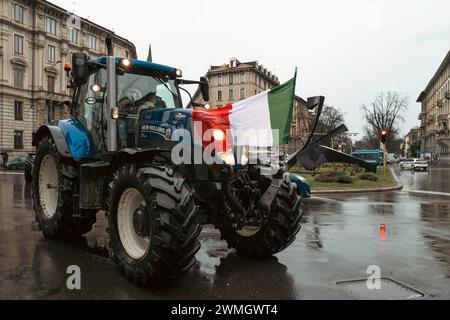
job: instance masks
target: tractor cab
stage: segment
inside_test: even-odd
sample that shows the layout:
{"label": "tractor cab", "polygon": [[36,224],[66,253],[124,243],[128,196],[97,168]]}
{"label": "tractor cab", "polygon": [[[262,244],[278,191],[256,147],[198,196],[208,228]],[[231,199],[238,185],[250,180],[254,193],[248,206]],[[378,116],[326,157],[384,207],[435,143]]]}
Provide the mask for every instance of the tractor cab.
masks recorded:
{"label": "tractor cab", "polygon": [[[92,151],[97,154],[125,149],[149,147],[152,142],[170,139],[170,135],[176,127],[170,126],[169,120],[173,110],[183,108],[180,94],[179,85],[185,83],[181,78],[182,74],[181,70],[166,66],[145,61],[112,57],[102,57],[97,59],[89,60],[85,54],[79,53],[73,56],[72,82],[75,88],[74,99],[72,105],[72,117],[80,121],[89,133]],[[202,81],[188,81],[188,84],[199,84],[204,87],[201,92],[209,91],[207,80],[203,77]],[[150,142],[149,133],[154,139]]]}

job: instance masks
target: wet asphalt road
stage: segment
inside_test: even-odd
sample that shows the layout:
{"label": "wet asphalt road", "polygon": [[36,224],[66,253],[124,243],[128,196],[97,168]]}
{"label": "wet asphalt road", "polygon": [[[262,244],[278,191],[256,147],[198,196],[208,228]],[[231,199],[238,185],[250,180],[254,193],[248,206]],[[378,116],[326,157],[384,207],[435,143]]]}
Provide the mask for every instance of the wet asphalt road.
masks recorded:
{"label": "wet asphalt road", "polygon": [[[426,299],[435,298],[450,299],[450,196],[429,194],[411,194],[409,190],[450,192],[450,169],[434,169],[427,173],[401,172],[400,179],[405,186],[405,191],[381,194],[345,196],[316,197],[304,206],[303,229],[292,246],[269,261],[254,261],[238,256],[229,249],[212,227],[205,226],[201,236],[202,248],[197,256],[198,264],[184,276],[163,287],[141,289],[130,284],[120,275],[116,266],[107,257],[104,214],[99,213],[98,222],[91,233],[76,243],[63,243],[46,240],[39,231],[33,217],[30,186],[25,184],[23,175],[0,173],[0,299],[349,299],[362,298],[357,294],[350,294],[336,283],[348,280],[367,279],[366,269],[373,264],[379,266],[383,277],[392,279],[423,294]],[[79,265],[82,273],[82,289],[78,291],[69,291],[66,286],[67,275],[66,270],[69,265]],[[389,300],[389,292],[382,295]],[[380,228],[383,224],[386,228],[384,233]]]}

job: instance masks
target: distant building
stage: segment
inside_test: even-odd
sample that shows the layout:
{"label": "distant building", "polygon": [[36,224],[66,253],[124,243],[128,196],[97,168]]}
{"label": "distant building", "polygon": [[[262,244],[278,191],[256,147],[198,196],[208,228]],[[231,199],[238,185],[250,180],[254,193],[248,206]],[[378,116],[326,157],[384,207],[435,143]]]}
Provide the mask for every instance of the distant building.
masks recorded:
{"label": "distant building", "polygon": [[416,158],[421,156],[418,154],[412,150],[413,147],[415,143],[417,143],[421,141],[421,129],[419,128],[414,128],[410,130],[410,131],[405,137],[401,148],[403,152],[403,156],[407,158],[412,157]]}
{"label": "distant building", "polygon": [[[237,102],[271,89],[276,86],[281,85],[278,77],[257,61],[245,62],[241,62],[235,58],[231,58],[228,64],[224,64],[219,66],[211,66],[206,75],[209,80],[210,86],[210,99],[209,104],[213,109]],[[291,140],[288,146],[285,147],[285,151],[289,153],[293,152],[303,145],[306,141],[309,128],[309,113],[307,107],[306,101],[296,95],[294,105],[293,118],[291,130]],[[204,102],[198,89],[193,98],[194,102],[200,103]]]}
{"label": "distant building", "polygon": [[116,35],[111,31],[85,19],[76,17],[64,9],[44,0],[0,0],[0,124],[0,152],[6,151],[13,157],[33,150],[31,144],[32,132],[36,131],[39,126],[53,120],[69,117],[68,109],[62,104],[66,100],[70,100],[70,91],[67,87],[67,81],[64,69],[64,63],[71,63],[71,53],[79,51],[86,51],[92,58],[106,54],[105,38],[109,36],[113,41],[115,55],[126,57],[136,57],[136,50],[134,45],[129,41]]}
{"label": "distant building", "polygon": [[422,109],[419,118],[421,122],[422,152],[427,153],[431,153],[433,158],[437,162],[446,163],[450,163],[450,134],[449,130],[450,112],[450,50],[433,77],[430,81],[426,88],[420,95],[417,101],[422,104]]}

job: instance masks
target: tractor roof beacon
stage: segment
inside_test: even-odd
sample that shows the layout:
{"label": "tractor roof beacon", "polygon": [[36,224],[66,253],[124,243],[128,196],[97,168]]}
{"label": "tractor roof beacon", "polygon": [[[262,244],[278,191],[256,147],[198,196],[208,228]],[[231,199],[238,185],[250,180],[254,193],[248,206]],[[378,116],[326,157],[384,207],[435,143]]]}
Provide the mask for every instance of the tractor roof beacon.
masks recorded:
{"label": "tractor roof beacon", "polygon": [[[281,165],[270,175],[262,174],[269,164],[235,163],[235,150],[214,155],[224,161],[212,164],[183,162],[175,164],[171,156],[172,151],[181,141],[173,138],[175,131],[184,130],[195,136],[191,109],[183,109],[180,94],[181,84],[198,84],[207,102],[209,87],[207,79],[203,77],[198,81],[183,80],[181,71],[175,68],[138,60],[121,59],[113,56],[111,43],[107,42],[108,56],[90,60],[85,53],[74,53],[71,68],[66,70],[74,93],[72,101],[65,103],[71,108],[71,118],[50,123],[39,128],[33,137],[36,154],[32,168],[33,203],[37,221],[45,236],[54,239],[77,237],[90,231],[96,220],[96,214],[100,209],[107,212],[111,256],[129,281],[139,285],[170,280],[195,264],[195,255],[200,246],[198,239],[202,223],[213,223],[220,231],[223,238],[242,255],[258,258],[273,255],[287,248],[294,240],[300,228],[302,198],[309,197],[309,188],[304,180],[286,173]],[[285,161],[284,168],[301,161],[309,170],[326,161],[355,162],[371,168],[369,164],[321,146],[319,141],[309,140],[307,146]],[[309,101],[310,108],[322,108],[324,99],[320,97]],[[184,143],[203,150],[190,136]],[[346,129],[339,127],[332,135]]]}

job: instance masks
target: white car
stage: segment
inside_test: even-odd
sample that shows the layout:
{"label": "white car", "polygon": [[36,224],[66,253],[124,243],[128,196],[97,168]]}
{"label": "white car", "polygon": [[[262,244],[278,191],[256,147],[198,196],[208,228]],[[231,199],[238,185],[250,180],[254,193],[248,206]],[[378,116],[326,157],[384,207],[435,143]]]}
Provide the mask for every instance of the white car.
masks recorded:
{"label": "white car", "polygon": [[400,163],[400,168],[403,170],[424,171],[427,171],[429,167],[428,161],[421,159],[409,159]]}

